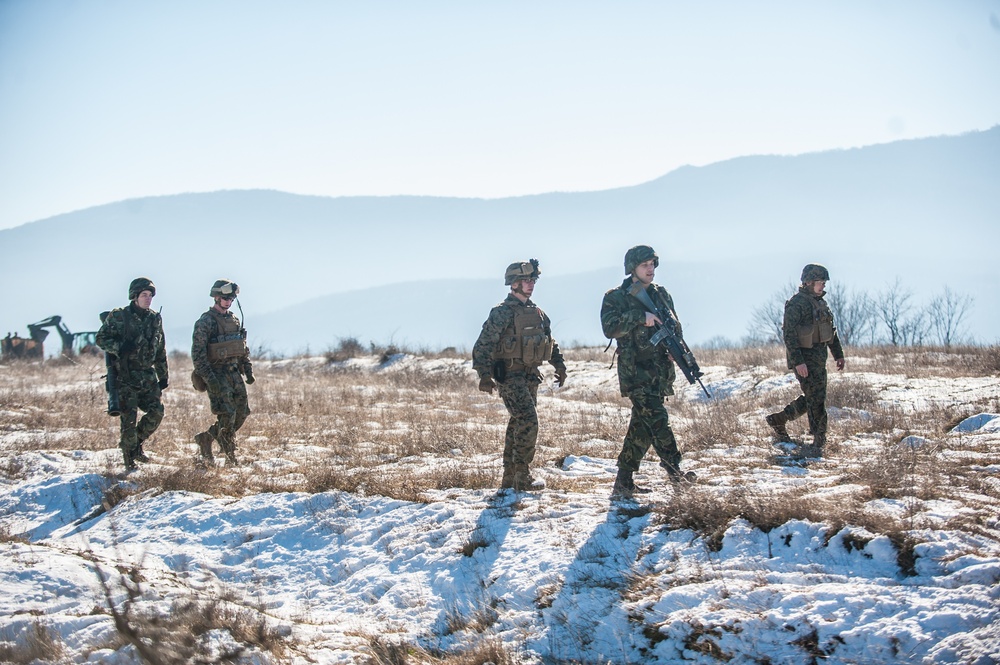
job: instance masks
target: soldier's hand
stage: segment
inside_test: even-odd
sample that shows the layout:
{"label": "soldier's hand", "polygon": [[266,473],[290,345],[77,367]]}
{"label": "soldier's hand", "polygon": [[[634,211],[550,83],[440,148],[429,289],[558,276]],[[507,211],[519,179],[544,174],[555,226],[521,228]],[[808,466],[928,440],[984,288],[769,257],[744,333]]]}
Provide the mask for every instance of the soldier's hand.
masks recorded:
{"label": "soldier's hand", "polygon": [[222,392],[222,386],[218,379],[214,376],[213,376],[206,380],[206,384],[210,392],[217,394]]}
{"label": "soldier's hand", "polygon": [[480,391],[485,392],[492,394],[496,386],[494,380],[489,375],[485,375],[480,378],[479,386],[478,387]]}
{"label": "soldier's hand", "polygon": [[251,367],[247,366],[244,373],[245,375],[245,380],[246,384],[252,384],[256,381]]}
{"label": "soldier's hand", "polygon": [[808,373],[809,374],[807,365],[804,363],[796,366],[795,369],[796,373],[801,377],[804,378],[808,377]]}
{"label": "soldier's hand", "polygon": [[655,325],[662,325],[662,321],[656,316],[650,312],[646,312],[646,320],[644,325],[647,327],[652,327]]}
{"label": "soldier's hand", "polygon": [[840,358],[836,360],[836,364],[838,371],[842,371],[844,368],[846,364],[846,360],[844,358]]}
{"label": "soldier's hand", "polygon": [[555,373],[556,381],[556,386],[560,387],[564,386],[567,378],[567,371],[565,367],[561,367],[556,369]]}
{"label": "soldier's hand", "polygon": [[128,354],[135,350],[136,346],[132,341],[123,341],[119,346],[119,356],[127,355]]}

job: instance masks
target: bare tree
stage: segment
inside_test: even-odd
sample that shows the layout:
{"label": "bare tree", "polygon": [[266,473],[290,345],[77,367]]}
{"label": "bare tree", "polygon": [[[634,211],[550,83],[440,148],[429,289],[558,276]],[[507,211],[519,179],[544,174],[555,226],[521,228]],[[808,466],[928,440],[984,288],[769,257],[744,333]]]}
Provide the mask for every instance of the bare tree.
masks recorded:
{"label": "bare tree", "polygon": [[963,331],[963,323],[972,308],[973,298],[966,294],[959,294],[952,291],[949,287],[945,285],[943,293],[933,298],[926,308],[930,326],[934,333],[937,342],[947,348],[953,343],[958,341]]}
{"label": "bare tree", "polygon": [[856,346],[861,344],[863,339],[867,336],[870,343],[874,341],[875,332],[877,327],[877,317],[874,300],[864,291],[852,291],[848,293],[839,283],[831,283],[826,299],[832,311],[840,340],[846,346]]}
{"label": "bare tree", "polygon": [[756,343],[783,344],[783,334],[784,302],[796,292],[796,286],[790,282],[784,289],[774,292],[765,303],[754,309],[747,330],[749,340]]}
{"label": "bare tree", "polygon": [[877,295],[875,301],[875,309],[880,322],[885,326],[888,336],[888,342],[894,346],[905,344],[905,332],[907,319],[913,308],[911,303],[912,293],[902,288],[899,277],[895,282]]}

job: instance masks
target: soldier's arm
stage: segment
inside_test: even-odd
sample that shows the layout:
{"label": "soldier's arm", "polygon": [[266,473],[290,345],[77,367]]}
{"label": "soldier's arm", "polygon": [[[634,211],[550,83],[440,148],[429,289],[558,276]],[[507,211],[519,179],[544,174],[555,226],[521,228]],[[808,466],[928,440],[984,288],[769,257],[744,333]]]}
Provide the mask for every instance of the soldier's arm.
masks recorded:
{"label": "soldier's arm", "polygon": [[501,334],[512,322],[514,314],[510,308],[500,305],[492,309],[473,348],[472,356],[474,369],[480,377],[492,373],[493,354],[499,342]]}
{"label": "soldier's arm", "polygon": [[207,383],[214,378],[214,373],[208,359],[208,340],[211,332],[210,326],[205,324],[203,319],[199,319],[194,326],[192,337],[192,346],[191,355],[195,370]]}
{"label": "soldier's arm", "polygon": [[803,320],[803,312],[811,318],[812,310],[808,303],[804,304],[810,309],[804,310],[799,304],[800,298],[793,297],[786,302],[784,310],[783,325],[783,340],[793,366],[798,366],[804,363],[804,357],[799,345],[798,328],[809,320]]}
{"label": "soldier's arm", "polygon": [[645,325],[646,313],[640,309],[628,307],[624,299],[624,295],[618,288],[605,294],[602,304],[601,315],[601,322],[604,335],[609,339],[622,337],[626,335],[637,327]]}
{"label": "soldier's arm", "polygon": [[155,354],[154,365],[154,369],[160,381],[166,383],[168,379],[168,372],[167,355],[165,349],[165,338],[162,325],[162,318],[157,316],[156,326],[158,330],[157,341],[158,339],[157,348]]}
{"label": "soldier's arm", "polygon": [[122,338],[120,324],[117,317],[112,313],[107,316],[101,326],[95,338],[95,343],[103,350],[109,354],[117,357],[119,354],[119,350]]}

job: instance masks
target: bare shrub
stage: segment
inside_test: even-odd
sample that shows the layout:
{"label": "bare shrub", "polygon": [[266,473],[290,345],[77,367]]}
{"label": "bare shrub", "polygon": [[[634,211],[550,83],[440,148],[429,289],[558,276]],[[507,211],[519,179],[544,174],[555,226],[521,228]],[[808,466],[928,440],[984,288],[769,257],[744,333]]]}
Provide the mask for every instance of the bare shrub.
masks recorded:
{"label": "bare shrub", "polygon": [[11,640],[0,642],[0,662],[16,665],[27,665],[40,662],[57,662],[65,656],[65,648],[56,635],[40,619],[36,619],[29,626],[20,642],[15,642]]}
{"label": "bare shrub", "polygon": [[828,382],[827,395],[827,405],[845,408],[853,408],[866,411],[872,410],[878,406],[878,394],[869,384],[860,378],[848,377],[843,378],[837,377]]}

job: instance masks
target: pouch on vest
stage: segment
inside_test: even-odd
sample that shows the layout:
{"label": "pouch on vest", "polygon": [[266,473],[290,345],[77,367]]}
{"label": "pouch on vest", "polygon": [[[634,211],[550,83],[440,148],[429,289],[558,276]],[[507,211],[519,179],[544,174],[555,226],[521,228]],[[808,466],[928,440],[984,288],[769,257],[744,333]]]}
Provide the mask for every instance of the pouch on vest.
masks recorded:
{"label": "pouch on vest", "polygon": [[543,327],[543,320],[541,312],[536,308],[520,308],[515,311],[514,319],[511,325],[501,336],[498,348],[494,357],[500,359],[518,361],[530,366],[536,366],[551,359],[553,343],[552,338],[548,335]]}
{"label": "pouch on vest", "polygon": [[249,351],[245,341],[242,337],[237,336],[237,339],[231,339],[224,341],[209,343],[207,346],[207,352],[209,363],[217,363],[229,360],[244,358],[249,355]]}
{"label": "pouch on vest", "polygon": [[201,375],[196,372],[198,371],[192,371],[191,378],[192,384],[195,389],[199,392],[206,392],[208,388],[207,384]]}

